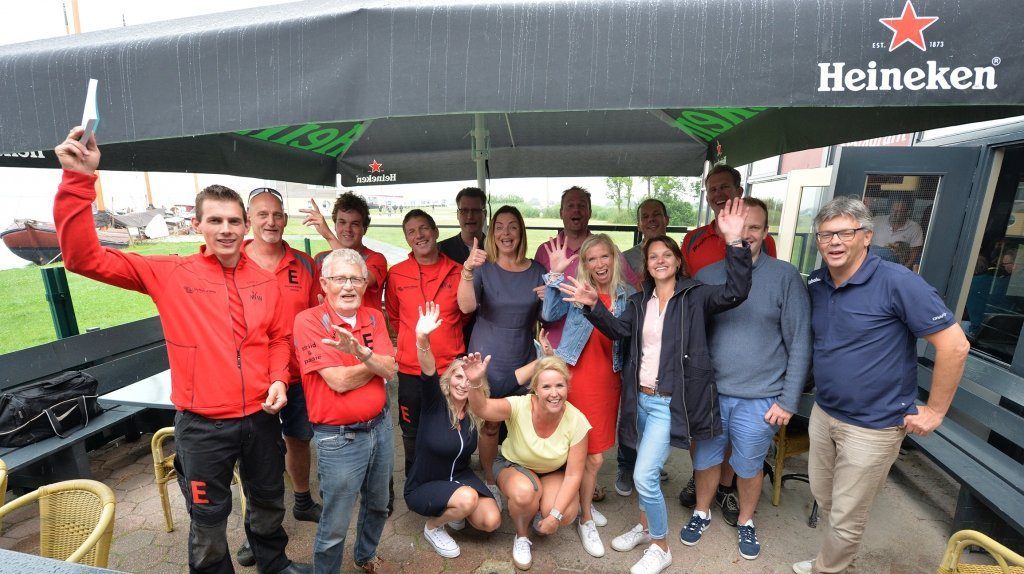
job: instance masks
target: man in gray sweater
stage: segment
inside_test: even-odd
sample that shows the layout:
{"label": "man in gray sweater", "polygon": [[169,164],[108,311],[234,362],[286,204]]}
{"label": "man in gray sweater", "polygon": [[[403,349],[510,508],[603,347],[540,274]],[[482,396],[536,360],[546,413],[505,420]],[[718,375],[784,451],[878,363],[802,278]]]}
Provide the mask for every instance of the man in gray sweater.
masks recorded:
{"label": "man in gray sweater", "polygon": [[[796,410],[810,365],[812,346],[809,296],[797,268],[761,252],[768,233],[766,204],[757,199],[745,197],[744,202],[750,207],[742,238],[750,245],[753,261],[752,288],[746,301],[734,309],[715,315],[711,326],[709,348],[718,388],[723,430],[719,437],[697,442],[694,456],[697,502],[693,516],[680,533],[681,542],[694,546],[710,523],[710,505],[717,487],[727,444],[733,446],[729,461],[736,473],[739,498],[738,541],[740,556],[751,560],[759,556],[760,548],[752,520],[762,487],[762,464],[779,425],[787,424]],[[710,284],[725,283],[724,261],[700,269],[695,279]]]}

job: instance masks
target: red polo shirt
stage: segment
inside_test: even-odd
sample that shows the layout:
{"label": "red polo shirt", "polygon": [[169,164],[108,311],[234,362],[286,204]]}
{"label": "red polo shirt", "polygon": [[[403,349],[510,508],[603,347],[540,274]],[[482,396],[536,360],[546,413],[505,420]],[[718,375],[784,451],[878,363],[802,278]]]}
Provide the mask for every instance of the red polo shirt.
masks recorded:
{"label": "red polo shirt", "polygon": [[369,421],[381,413],[386,402],[386,392],[383,378],[376,376],[363,386],[343,393],[335,392],[327,384],[318,370],[331,367],[348,367],[360,364],[359,358],[322,343],[323,338],[334,338],[334,332],[330,325],[336,325],[348,330],[364,345],[372,349],[375,354],[393,355],[394,351],[382,313],[364,306],[357,310],[355,327],[351,327],[332,309],[325,303],[300,313],[295,319],[293,338],[297,356],[301,365],[303,389],[305,394],[309,421],[314,424],[345,425]]}
{"label": "red polo shirt", "polygon": [[[682,242],[681,249],[684,258],[686,275],[693,278],[701,268],[725,259],[726,247],[726,242],[715,230],[714,221],[706,225],[692,230],[685,234]],[[769,256],[776,257],[776,247],[773,239],[770,235],[765,238],[762,248]]]}

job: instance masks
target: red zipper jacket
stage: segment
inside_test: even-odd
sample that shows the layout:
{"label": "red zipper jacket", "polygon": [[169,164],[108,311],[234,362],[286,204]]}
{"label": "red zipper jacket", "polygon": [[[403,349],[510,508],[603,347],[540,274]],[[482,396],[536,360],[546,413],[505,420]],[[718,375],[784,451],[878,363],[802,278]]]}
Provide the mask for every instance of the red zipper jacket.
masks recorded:
{"label": "red zipper jacket", "polygon": [[217,257],[205,255],[205,246],[196,254],[188,256],[143,256],[102,247],[96,235],[91,209],[95,196],[95,176],[65,170],[54,202],[54,218],[66,269],[102,282],[147,294],[152,298],[159,311],[166,341],[172,379],[171,400],[178,410],[188,410],[208,418],[219,419],[245,416],[260,410],[272,381],[289,382],[288,364],[291,354],[291,318],[287,314],[275,277],[242,254],[235,270],[235,282],[242,301],[246,333],[239,348],[234,343],[225,272]]}
{"label": "red zipper jacket", "polygon": [[[302,311],[319,305],[318,294],[322,294],[319,278],[320,274],[312,258],[304,252],[290,247],[286,241],[282,241],[285,251],[284,255],[273,272],[277,279],[286,313],[289,319],[289,332],[291,332],[291,323],[295,316]],[[296,354],[290,353],[288,384],[301,384],[301,373]],[[246,239],[243,243],[243,253],[253,239]]]}
{"label": "red zipper jacket", "polygon": [[423,284],[421,267],[411,253],[407,259],[391,267],[388,272],[385,288],[385,306],[391,326],[398,334],[396,359],[401,373],[419,375],[420,371],[416,348],[415,326],[419,318],[419,308],[423,307],[426,301],[432,301],[440,305],[442,325],[430,335],[431,345],[439,373],[443,373],[454,358],[465,351],[465,342],[462,329],[467,316],[460,312],[457,302],[457,292],[462,266],[439,252],[438,267],[438,280],[428,289]]}

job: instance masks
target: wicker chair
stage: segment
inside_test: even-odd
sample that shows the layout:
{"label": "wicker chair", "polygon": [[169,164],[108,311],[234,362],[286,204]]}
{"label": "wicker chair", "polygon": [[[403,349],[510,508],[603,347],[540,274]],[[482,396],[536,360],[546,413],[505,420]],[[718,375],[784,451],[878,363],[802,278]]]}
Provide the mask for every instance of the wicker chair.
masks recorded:
{"label": "wicker chair", "polygon": [[[8,476],[7,467],[3,460],[0,460],[0,507],[6,502],[6,495]],[[2,520],[0,520],[0,529],[2,529]]]}
{"label": "wicker chair", "polygon": [[[165,521],[165,529],[168,533],[174,530],[173,518],[171,512],[167,487],[167,483],[176,480],[177,476],[174,466],[174,454],[165,455],[163,447],[166,441],[174,437],[174,427],[165,427],[155,432],[151,440],[151,449],[153,457],[155,480],[161,499]],[[239,498],[243,517],[246,511],[246,501],[237,467],[236,466],[232,482],[239,485]]]}
{"label": "wicker chair", "polygon": [[43,486],[0,507],[0,519],[15,510],[38,501],[40,526],[40,556],[106,568],[113,530],[116,504],[114,492],[105,484],[92,480],[76,479]]}
{"label": "wicker chair", "polygon": [[[946,551],[941,564],[936,574],[1024,574],[1024,557],[1016,553],[982,533],[971,530],[962,530],[952,535],[947,545]],[[985,550],[998,564],[995,565],[961,564],[960,559],[967,546],[978,546]]]}

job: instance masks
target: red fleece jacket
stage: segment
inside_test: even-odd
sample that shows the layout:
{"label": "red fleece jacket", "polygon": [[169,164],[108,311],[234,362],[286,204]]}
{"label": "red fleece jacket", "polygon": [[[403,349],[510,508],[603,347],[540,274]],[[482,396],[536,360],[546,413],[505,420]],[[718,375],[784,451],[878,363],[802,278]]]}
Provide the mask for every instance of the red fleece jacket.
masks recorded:
{"label": "red fleece jacket", "polygon": [[246,333],[239,348],[234,343],[225,272],[217,258],[205,254],[205,247],[192,256],[144,256],[103,247],[99,244],[90,207],[95,198],[95,176],[65,170],[54,204],[54,218],[66,269],[102,282],[147,294],[153,299],[161,317],[171,370],[171,401],[178,410],[186,410],[214,419],[241,417],[260,410],[272,381],[289,382],[288,366],[291,353],[291,317],[286,313],[276,278],[243,255],[235,270],[235,281],[242,303]]}

